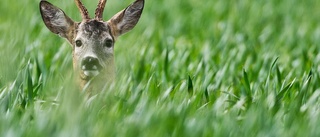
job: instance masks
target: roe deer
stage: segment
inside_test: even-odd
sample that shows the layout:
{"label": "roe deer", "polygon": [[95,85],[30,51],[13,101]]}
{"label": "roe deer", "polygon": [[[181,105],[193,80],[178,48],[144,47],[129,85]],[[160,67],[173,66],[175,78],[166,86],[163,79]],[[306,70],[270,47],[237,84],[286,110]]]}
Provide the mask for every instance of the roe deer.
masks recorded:
{"label": "roe deer", "polygon": [[114,15],[112,18],[107,21],[103,21],[103,11],[107,0],[100,0],[95,13],[95,18],[91,19],[86,8],[85,8],[80,0],[74,0],[82,16],[82,22],[75,22],[64,13],[61,9],[44,0],[40,1],[40,10],[42,18],[47,28],[52,32],[62,37],[67,39],[72,46],[73,62],[73,66],[76,73],[79,73],[81,85],[81,89],[94,77],[96,82],[105,84],[113,80],[115,76],[114,51],[114,43],[119,36],[131,30],[137,23],[140,17],[144,7],[144,0],[137,0],[123,10]]}

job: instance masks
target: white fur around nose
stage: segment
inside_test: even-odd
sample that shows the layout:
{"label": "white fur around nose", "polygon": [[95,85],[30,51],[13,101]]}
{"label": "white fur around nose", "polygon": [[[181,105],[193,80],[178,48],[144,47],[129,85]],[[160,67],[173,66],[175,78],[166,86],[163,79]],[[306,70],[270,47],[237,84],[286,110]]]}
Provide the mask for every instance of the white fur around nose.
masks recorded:
{"label": "white fur around nose", "polygon": [[98,75],[99,73],[99,71],[97,70],[84,70],[84,74],[89,77],[93,77]]}
{"label": "white fur around nose", "polygon": [[[83,70],[87,70],[86,66],[84,65],[82,65],[81,69]],[[95,64],[92,68],[94,70],[98,70],[98,68]]]}
{"label": "white fur around nose", "polygon": [[[93,65],[91,69],[90,67],[91,70],[88,70],[88,68],[86,68],[86,65],[82,65],[81,68],[83,70],[84,74],[85,75],[89,77],[93,77],[98,75],[100,73],[98,69],[97,65]],[[84,58],[83,59],[90,57],[93,58],[97,58],[97,56],[90,50],[89,49],[86,53]]]}

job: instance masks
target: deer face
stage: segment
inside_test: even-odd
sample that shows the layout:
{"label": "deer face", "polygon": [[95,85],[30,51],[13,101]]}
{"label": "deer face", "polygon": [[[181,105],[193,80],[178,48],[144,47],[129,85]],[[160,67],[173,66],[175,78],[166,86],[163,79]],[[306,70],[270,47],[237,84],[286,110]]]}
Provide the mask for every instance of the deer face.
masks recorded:
{"label": "deer face", "polygon": [[40,11],[45,24],[50,31],[58,35],[67,39],[72,46],[73,52],[73,63],[74,69],[79,75],[82,82],[82,86],[88,82],[92,77],[98,77],[99,81],[111,81],[114,77],[115,73],[114,56],[114,42],[118,37],[132,29],[138,22],[144,6],[144,0],[137,0],[129,6],[115,15],[109,21],[102,21],[102,15],[106,0],[100,0],[96,12],[96,16],[94,19],[90,19],[86,8],[82,4],[80,0],[75,0],[76,4],[80,10],[83,20],[80,22],[75,22],[71,19],[60,9],[48,2],[44,0],[40,2]]}
{"label": "deer face", "polygon": [[80,78],[84,80],[88,80],[100,74],[104,76],[108,76],[111,80],[114,76],[114,39],[111,33],[111,29],[106,22],[100,22],[96,20],[91,20],[91,21],[80,23],[75,34],[72,42],[73,48],[73,55],[74,67],[80,74]]}

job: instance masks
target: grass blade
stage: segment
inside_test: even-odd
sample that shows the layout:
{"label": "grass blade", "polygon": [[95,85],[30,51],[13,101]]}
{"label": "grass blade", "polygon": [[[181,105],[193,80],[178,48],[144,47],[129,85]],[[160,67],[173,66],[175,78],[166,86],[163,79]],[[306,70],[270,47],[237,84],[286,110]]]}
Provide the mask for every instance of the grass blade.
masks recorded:
{"label": "grass blade", "polygon": [[192,80],[189,74],[188,76],[188,92],[190,96],[192,96],[194,91],[193,90],[193,85]]}

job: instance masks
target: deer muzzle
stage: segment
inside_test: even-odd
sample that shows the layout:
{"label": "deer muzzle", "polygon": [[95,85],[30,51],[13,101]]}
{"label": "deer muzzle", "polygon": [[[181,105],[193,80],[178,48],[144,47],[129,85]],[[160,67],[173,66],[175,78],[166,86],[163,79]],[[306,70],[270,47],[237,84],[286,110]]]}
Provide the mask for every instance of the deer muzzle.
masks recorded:
{"label": "deer muzzle", "polygon": [[82,70],[84,75],[89,78],[91,78],[98,75],[100,72],[102,68],[101,64],[99,62],[98,58],[93,57],[89,56],[90,57],[85,57],[81,62],[81,70]]}

